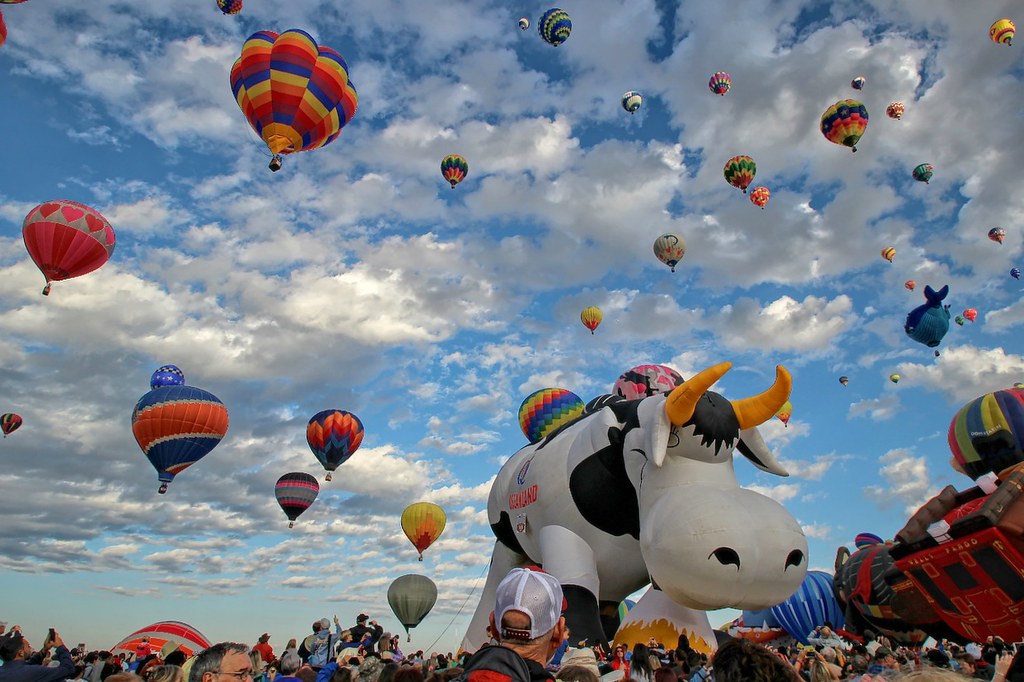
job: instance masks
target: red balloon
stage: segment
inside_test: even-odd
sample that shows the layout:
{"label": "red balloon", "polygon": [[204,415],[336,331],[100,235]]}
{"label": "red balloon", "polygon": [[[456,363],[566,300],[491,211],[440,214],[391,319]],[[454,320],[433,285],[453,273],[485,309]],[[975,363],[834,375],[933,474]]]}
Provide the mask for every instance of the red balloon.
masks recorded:
{"label": "red balloon", "polygon": [[8,31],[6,25],[4,21],[2,12],[0,12],[0,47],[4,44],[6,40]]}
{"label": "red balloon", "polygon": [[52,281],[65,280],[92,272],[105,264],[112,254],[115,246],[115,234],[109,222],[93,208],[72,201],[56,200],[41,204],[30,211],[23,224],[23,239],[30,256],[47,280],[42,293],[48,296]]}

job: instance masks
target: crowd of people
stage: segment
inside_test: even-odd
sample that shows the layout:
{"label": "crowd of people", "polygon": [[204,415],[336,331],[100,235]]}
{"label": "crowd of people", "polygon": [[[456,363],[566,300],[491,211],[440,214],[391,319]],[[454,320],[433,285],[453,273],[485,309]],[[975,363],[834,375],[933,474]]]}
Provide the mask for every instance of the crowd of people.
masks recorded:
{"label": "crowd of people", "polygon": [[998,638],[961,647],[944,641],[931,648],[912,649],[895,646],[884,637],[867,632],[860,638],[847,637],[825,625],[808,634],[809,646],[765,646],[746,639],[728,638],[711,656],[695,651],[683,635],[672,649],[652,639],[647,644],[590,646],[584,641],[573,644],[564,617],[565,602],[558,580],[543,571],[515,568],[499,584],[489,626],[490,644],[473,653],[401,652],[399,636],[388,633],[365,613],[358,616],[354,626],[342,630],[338,617],[314,621],[311,633],[301,640],[293,639],[278,653],[265,632],[254,645],[222,642],[190,656],[171,641],[157,652],[144,637],[132,653],[68,649],[57,631],[51,629],[37,651],[17,625],[9,632],[0,624],[0,682],[334,682],[673,682],[829,682],[843,680],[858,682],[937,682],[976,679],[1004,682],[1024,682],[1024,655]]}

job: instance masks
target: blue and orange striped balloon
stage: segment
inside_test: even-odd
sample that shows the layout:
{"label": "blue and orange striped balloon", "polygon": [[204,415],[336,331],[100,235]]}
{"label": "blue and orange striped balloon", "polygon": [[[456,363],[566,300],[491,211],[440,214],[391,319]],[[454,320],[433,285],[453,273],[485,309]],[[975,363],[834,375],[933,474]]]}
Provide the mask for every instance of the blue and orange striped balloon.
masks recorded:
{"label": "blue and orange striped balloon", "polygon": [[293,472],[281,476],[275,486],[275,498],[289,520],[289,528],[294,527],[294,522],[304,511],[310,507],[317,498],[320,488],[318,482],[312,475],[302,472]]}
{"label": "blue and orange striped balloon", "polygon": [[1024,448],[1021,443],[1024,436],[1024,389],[1012,388],[986,394],[966,404],[952,419],[948,433],[948,443],[956,462],[972,480],[990,472],[997,473],[1024,460]]}
{"label": "blue and orange striped balloon", "polygon": [[230,76],[232,91],[240,108],[254,130],[264,141],[275,156],[323,147],[335,140],[356,112],[358,101],[357,92],[349,77],[347,64],[338,52],[328,47],[318,45],[308,33],[297,28],[279,34],[269,31],[260,31],[250,36],[243,46],[240,58],[233,65]]}
{"label": "blue and orange striped balloon", "polygon": [[182,471],[201,459],[220,443],[227,431],[229,421],[227,409],[217,397],[202,389],[183,385],[159,387],[141,397],[132,413],[132,430],[140,447],[158,473],[161,494],[166,492],[168,484]]}
{"label": "blue and orange striped balloon", "polygon": [[531,393],[521,404],[518,414],[521,428],[530,443],[536,443],[558,428],[580,416],[583,412],[584,404],[581,398],[571,391],[561,388],[545,388]]}
{"label": "blue and orange striped balloon", "polygon": [[332,409],[319,412],[310,419],[307,426],[307,442],[316,459],[322,464],[327,472],[325,480],[332,481],[332,472],[349,459],[359,447],[363,439],[364,433],[363,425],[356,415],[346,411]]}

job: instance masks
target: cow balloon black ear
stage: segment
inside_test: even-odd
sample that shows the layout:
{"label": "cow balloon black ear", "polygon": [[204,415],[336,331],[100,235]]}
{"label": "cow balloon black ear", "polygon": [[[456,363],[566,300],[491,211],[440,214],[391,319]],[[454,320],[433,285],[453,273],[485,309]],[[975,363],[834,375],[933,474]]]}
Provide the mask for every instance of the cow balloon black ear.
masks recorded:
{"label": "cow balloon black ear", "polygon": [[804,554],[800,549],[795,549],[789,553],[786,560],[785,569],[787,569],[791,566],[796,567],[801,565],[804,560]]}

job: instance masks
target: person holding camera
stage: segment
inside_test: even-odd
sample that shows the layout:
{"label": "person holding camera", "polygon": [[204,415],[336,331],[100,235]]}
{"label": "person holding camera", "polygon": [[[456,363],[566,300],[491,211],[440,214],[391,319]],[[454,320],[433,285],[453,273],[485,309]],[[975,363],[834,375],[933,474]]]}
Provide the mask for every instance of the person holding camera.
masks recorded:
{"label": "person holding camera", "polygon": [[[31,645],[19,631],[0,639],[0,658],[5,663],[0,669],[0,682],[61,682],[75,675],[76,666],[68,650],[57,632],[51,628],[43,644],[42,650],[34,654]],[[50,654],[51,648],[59,665],[54,667],[40,665],[41,661]]]}

